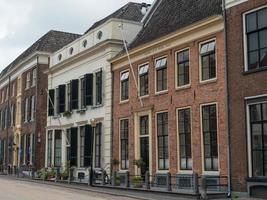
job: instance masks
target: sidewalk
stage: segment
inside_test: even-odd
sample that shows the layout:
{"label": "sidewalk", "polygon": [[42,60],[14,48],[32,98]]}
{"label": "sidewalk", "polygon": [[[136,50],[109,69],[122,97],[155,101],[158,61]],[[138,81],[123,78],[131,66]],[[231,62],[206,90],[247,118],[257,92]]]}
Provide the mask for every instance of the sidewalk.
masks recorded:
{"label": "sidewalk", "polygon": [[[61,187],[73,190],[79,190],[92,192],[96,192],[98,193],[111,195],[115,196],[128,197],[141,200],[184,200],[195,199],[197,198],[182,197],[181,195],[175,194],[153,192],[147,191],[127,190],[122,188],[118,188],[100,187],[91,187],[87,185],[75,184],[71,184],[55,182],[47,181],[35,180],[31,179],[19,178],[8,176],[0,176],[0,178],[12,179],[16,180],[21,181],[31,182],[35,184],[41,184],[53,186],[57,187]],[[236,198],[234,199],[241,200],[253,200],[255,199],[249,198]],[[227,200],[225,199],[219,199],[222,200]]]}

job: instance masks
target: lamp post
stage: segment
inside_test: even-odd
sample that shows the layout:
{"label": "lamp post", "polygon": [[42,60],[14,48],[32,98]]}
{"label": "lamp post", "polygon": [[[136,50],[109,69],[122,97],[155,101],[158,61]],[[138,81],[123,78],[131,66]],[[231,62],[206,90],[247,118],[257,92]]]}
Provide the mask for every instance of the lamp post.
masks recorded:
{"label": "lamp post", "polygon": [[93,119],[90,120],[90,123],[93,130],[93,133],[91,139],[91,146],[90,144],[91,148],[91,152],[90,163],[91,163],[90,170],[90,186],[93,186],[93,148],[94,142],[95,128],[97,124],[97,120],[93,118]]}

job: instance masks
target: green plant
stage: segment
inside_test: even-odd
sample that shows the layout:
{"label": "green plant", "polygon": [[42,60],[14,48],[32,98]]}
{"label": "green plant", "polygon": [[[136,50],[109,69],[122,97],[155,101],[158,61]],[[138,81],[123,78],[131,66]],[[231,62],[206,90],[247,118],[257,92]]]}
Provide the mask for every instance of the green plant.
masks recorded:
{"label": "green plant", "polygon": [[121,181],[121,177],[120,176],[116,176],[115,181],[115,185],[118,186],[119,186]]}
{"label": "green plant", "polygon": [[37,177],[42,179],[46,180],[48,176],[48,172],[47,172],[46,168],[42,168],[42,169],[37,171]]}
{"label": "green plant", "polygon": [[63,116],[68,117],[70,117],[72,113],[69,111],[65,111],[63,114]]}
{"label": "green plant", "polygon": [[120,161],[119,163],[119,160],[115,159],[112,160],[112,165],[115,166],[119,165]]}
{"label": "green plant", "polygon": [[136,176],[132,178],[132,183],[135,188],[141,188],[143,185],[143,180],[141,176]]}
{"label": "green plant", "polygon": [[140,169],[144,166],[145,166],[145,162],[141,159],[137,159],[139,160],[134,160],[134,165],[138,166],[136,167]]}

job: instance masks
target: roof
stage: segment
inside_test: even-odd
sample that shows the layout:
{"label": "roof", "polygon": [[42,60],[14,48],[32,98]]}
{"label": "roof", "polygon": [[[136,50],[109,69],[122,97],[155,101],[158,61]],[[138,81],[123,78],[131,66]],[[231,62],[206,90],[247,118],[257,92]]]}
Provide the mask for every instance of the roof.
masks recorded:
{"label": "roof", "polygon": [[70,43],[81,36],[82,35],[71,33],[63,32],[59,31],[51,30],[44,35],[21,54],[10,64],[4,69],[2,71],[0,77],[4,75],[15,66],[23,60],[33,53],[38,51],[41,52],[53,53]]}
{"label": "roof", "polygon": [[141,11],[142,6],[149,6],[149,4],[145,4],[145,3],[142,4],[138,3],[130,2],[128,3],[113,13],[109,15],[101,20],[94,23],[85,33],[85,34],[94,29],[98,27],[103,24],[110,19],[114,18],[118,19],[131,20],[129,21],[141,22],[141,21],[144,16]]}
{"label": "roof", "polygon": [[190,25],[201,20],[208,18],[215,15],[222,15],[222,0],[156,0],[160,2],[159,3],[155,11],[151,12],[151,16],[148,16],[149,20],[147,23],[139,33],[133,42],[129,46],[130,49],[134,48],[138,46],[152,41],[156,39],[171,33],[175,31]]}

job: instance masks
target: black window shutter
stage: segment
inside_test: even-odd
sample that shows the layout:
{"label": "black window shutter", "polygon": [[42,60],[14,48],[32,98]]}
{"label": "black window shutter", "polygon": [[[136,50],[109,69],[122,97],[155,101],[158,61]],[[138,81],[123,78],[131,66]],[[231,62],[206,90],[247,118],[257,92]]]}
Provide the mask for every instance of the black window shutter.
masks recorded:
{"label": "black window shutter", "polygon": [[78,109],[78,88],[79,80],[77,79],[73,80],[71,82],[71,109]]}
{"label": "black window shutter", "polygon": [[59,85],[59,111],[60,113],[64,113],[65,111],[65,101],[66,97],[65,96],[66,90],[66,86],[64,85]]}
{"label": "black window shutter", "polygon": [[93,105],[93,74],[86,74],[85,77],[86,86],[85,95],[86,105]]}
{"label": "black window shutter", "polygon": [[91,166],[92,149],[91,145],[92,145],[93,138],[93,134],[92,127],[90,125],[86,125],[85,128],[85,135],[84,152],[84,166],[87,166],[85,167]]}
{"label": "black window shutter", "polygon": [[96,74],[96,80],[97,78],[96,83],[96,91],[97,89],[96,95],[97,93],[96,99],[96,103],[97,105],[102,104],[102,70]]}
{"label": "black window shutter", "polygon": [[71,143],[70,152],[70,166],[77,166],[77,128],[71,128],[71,140],[70,145]]}
{"label": "black window shutter", "polygon": [[56,90],[52,89],[50,90],[49,91],[49,95],[48,100],[49,104],[47,105],[49,105],[48,110],[48,116],[54,116],[54,106],[53,108],[54,103],[55,91]]}

